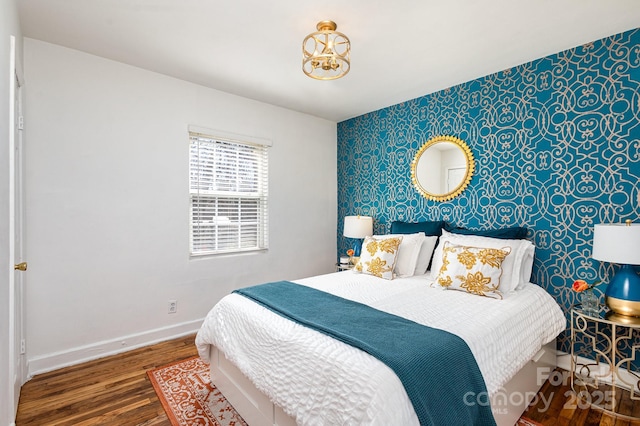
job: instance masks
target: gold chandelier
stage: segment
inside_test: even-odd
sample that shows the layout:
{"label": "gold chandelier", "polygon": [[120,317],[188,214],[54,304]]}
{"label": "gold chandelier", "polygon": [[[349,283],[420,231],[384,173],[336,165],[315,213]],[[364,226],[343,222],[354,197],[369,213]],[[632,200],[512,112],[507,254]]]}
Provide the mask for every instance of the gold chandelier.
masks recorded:
{"label": "gold chandelier", "polygon": [[339,32],[335,31],[337,27],[336,23],[332,21],[322,21],[317,24],[317,31],[308,35],[303,42],[303,60],[302,67],[305,74],[312,78],[322,80],[331,80],[339,78],[347,74],[350,69],[350,41],[345,35]]}

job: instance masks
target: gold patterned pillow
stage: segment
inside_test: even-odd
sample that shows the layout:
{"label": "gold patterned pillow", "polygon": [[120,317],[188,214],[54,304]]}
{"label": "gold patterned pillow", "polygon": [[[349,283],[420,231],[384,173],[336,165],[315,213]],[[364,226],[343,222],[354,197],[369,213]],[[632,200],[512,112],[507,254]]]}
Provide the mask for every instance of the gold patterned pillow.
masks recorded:
{"label": "gold patterned pillow", "polygon": [[511,252],[511,248],[507,246],[500,249],[463,246],[445,242],[442,251],[442,265],[436,278],[436,284],[448,289],[455,289],[478,295],[502,299],[502,293],[498,290],[503,271],[502,263]]}
{"label": "gold patterned pillow", "polygon": [[398,253],[399,246],[402,240],[401,236],[390,238],[378,238],[369,236],[364,239],[360,257],[354,268],[354,271],[372,275],[389,280],[393,279],[393,273]]}

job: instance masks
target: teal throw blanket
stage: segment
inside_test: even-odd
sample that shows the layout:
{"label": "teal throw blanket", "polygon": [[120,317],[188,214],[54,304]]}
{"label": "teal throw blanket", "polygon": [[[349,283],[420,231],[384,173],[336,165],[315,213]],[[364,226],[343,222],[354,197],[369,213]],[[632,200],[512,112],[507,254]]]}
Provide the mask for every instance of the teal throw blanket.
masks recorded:
{"label": "teal throw blanket", "polygon": [[400,379],[412,403],[421,425],[496,425],[487,400],[487,391],[483,378],[472,353],[464,340],[454,334],[422,325],[398,316],[386,313],[365,305],[305,286],[283,281],[239,289],[235,291],[280,315],[369,353],[390,367]]}

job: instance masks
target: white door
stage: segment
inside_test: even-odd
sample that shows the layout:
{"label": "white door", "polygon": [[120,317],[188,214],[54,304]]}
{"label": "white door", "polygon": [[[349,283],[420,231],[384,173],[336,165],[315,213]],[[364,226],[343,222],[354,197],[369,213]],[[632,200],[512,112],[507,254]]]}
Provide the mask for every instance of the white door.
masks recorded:
{"label": "white door", "polygon": [[15,77],[10,89],[10,94],[14,100],[11,107],[10,116],[14,124],[13,130],[10,134],[10,167],[14,170],[10,170],[10,216],[9,221],[10,231],[13,235],[9,250],[10,258],[14,261],[15,267],[9,278],[10,300],[9,313],[10,325],[9,329],[10,337],[10,376],[13,385],[10,389],[14,410],[17,409],[21,386],[26,381],[25,343],[24,338],[24,309],[23,300],[26,265],[23,258],[22,242],[24,229],[23,224],[24,211],[23,206],[23,181],[22,176],[23,168],[22,131],[23,124],[21,102],[21,86],[15,66],[15,40],[12,36],[12,53],[11,57]]}
{"label": "white door", "polygon": [[463,181],[466,175],[466,167],[456,167],[447,169],[447,191],[445,192],[450,192],[457,188]]}

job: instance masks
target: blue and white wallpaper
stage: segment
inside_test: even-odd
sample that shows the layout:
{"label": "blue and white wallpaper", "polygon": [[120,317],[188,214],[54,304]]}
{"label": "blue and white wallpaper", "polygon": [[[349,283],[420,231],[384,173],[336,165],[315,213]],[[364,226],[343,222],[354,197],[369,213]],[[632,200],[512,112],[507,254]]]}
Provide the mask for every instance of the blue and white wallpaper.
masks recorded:
{"label": "blue and white wallpaper", "polygon": [[[529,227],[528,237],[537,247],[532,280],[547,290],[567,312],[577,297],[570,287],[574,279],[581,278],[591,282],[611,276],[617,266],[590,259],[594,224],[640,219],[640,29],[635,29],[447,89],[338,123],[338,218],[354,214],[373,215],[376,233],[388,232],[391,221],[445,220],[469,228],[496,228],[519,225]],[[427,201],[411,184],[410,163],[420,146],[434,135],[453,135],[467,142],[476,159],[476,171],[469,186],[459,197],[447,202]],[[338,253],[345,253],[349,243],[341,235],[342,223],[338,223]],[[559,338],[559,349],[569,352],[569,337],[567,332]]]}

